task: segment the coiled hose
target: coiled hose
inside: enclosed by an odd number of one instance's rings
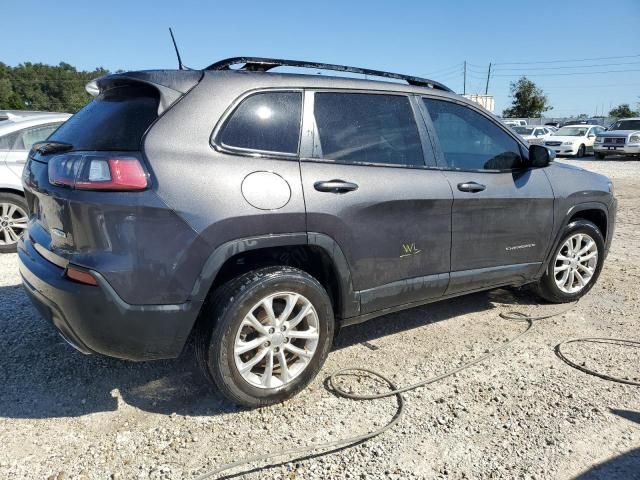
[[[324,455],[357,445],[382,434],[396,425],[404,415],[405,399],[402,394],[437,382],[478,364],[506,349],[531,331],[535,322],[562,315],[573,309],[577,301],[568,308],[550,314],[539,316],[531,316],[515,311],[498,314],[502,319],[526,323],[526,329],[497,348],[475,359],[447,372],[400,388],[391,380],[384,375],[376,371],[364,368],[346,368],[336,371],[327,378],[326,384],[328,389],[338,396],[353,400],[362,401],[379,399],[395,396],[397,404],[396,412],[389,422],[380,428],[367,433],[324,443],[289,449],[275,450],[266,454],[256,455],[222,465],[215,469],[198,476],[195,480],[203,480],[212,478],[232,469],[264,462],[278,458],[288,458],[285,463],[301,460]],[[353,393],[346,390],[337,383],[335,379],[349,375],[365,375],[381,381],[388,386],[388,390],[382,393],[370,394]],[[589,339],[575,339],[564,342],[555,347],[556,354],[564,361],[571,366],[585,372],[605,379],[633,385],[640,385],[640,383],[612,377],[594,372],[571,361],[562,354],[561,347],[568,343],[583,341],[606,340],[616,340],[588,338]],[[267,464],[249,471],[241,472],[245,474],[275,466]],[[640,347],[640,342],[618,340],[630,344],[635,344]],[[242,473],[238,473],[223,478],[230,478]]]

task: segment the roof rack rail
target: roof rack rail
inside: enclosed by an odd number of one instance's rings
[[[302,61],[255,57],[234,57],[219,61],[208,66],[204,70],[230,70],[231,65],[243,65],[239,70],[264,72],[280,66],[287,66],[314,69],[328,70],[361,74],[394,79],[406,81],[409,85],[427,87],[453,93],[453,90],[438,82],[428,79],[389,72],[356,67],[350,66],[331,64]]]

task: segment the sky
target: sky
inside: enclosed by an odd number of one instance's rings
[[[637,109],[640,99],[640,0],[571,0],[534,2],[516,1],[353,1],[251,1],[141,0],[98,2],[70,0],[2,0],[3,40],[0,49],[0,61],[13,66],[25,62],[56,64],[63,61],[85,70],[103,67],[113,71],[176,67],[176,59],[167,28],[172,26],[185,64],[196,69],[231,56],[258,56],[298,59],[358,66],[431,78],[463,93],[463,64],[467,62],[467,93],[484,93],[489,62],[493,66],[488,93],[495,96],[497,114],[510,105],[509,84],[525,74],[545,92],[554,108],[547,116],[596,115],[624,102]]]

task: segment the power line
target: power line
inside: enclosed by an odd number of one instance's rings
[[[587,85],[552,85],[544,87],[544,89],[567,88],[572,88],[570,89],[579,88],[606,88],[619,87],[636,86],[640,86],[640,83],[632,83],[630,84],[621,84]]]
[[[627,69],[623,70],[596,71],[586,72],[581,72],[559,73],[535,73],[528,74],[524,73],[518,74],[497,74],[493,76],[500,77],[519,77],[524,76],[528,77],[551,76],[568,76],[581,75],[602,74],[617,73],[636,72],[640,72],[640,69]]]
[[[462,66],[462,63],[460,63],[456,64],[456,65],[445,68],[444,68],[425,74],[431,76],[441,74],[448,73],[452,71],[460,71]]]
[[[584,68],[605,67],[610,66],[633,65],[639,65],[640,62],[624,62],[620,63],[612,63],[606,64],[586,65],[565,66],[549,67],[532,67],[510,68],[496,68],[496,70],[503,71],[519,71],[525,68],[528,70],[556,70],[561,69]]]
[[[545,61],[523,62],[502,62],[496,63],[493,65],[529,65],[534,64],[557,63],[563,63],[574,62],[587,61],[606,60],[626,58],[635,58],[640,57],[640,53],[635,55],[614,56],[610,57],[600,57],[586,58],[576,59],[554,60]]]

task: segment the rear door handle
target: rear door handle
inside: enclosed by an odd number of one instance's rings
[[[326,181],[319,181],[314,183],[314,188],[318,191],[322,192],[339,193],[345,193],[350,191],[354,191],[358,189],[358,185],[354,183],[342,180],[336,179]]]
[[[469,192],[474,193],[482,191],[486,189],[486,186],[478,183],[476,182],[465,182],[463,183],[459,183],[457,187],[458,187],[458,190],[465,192]]]

